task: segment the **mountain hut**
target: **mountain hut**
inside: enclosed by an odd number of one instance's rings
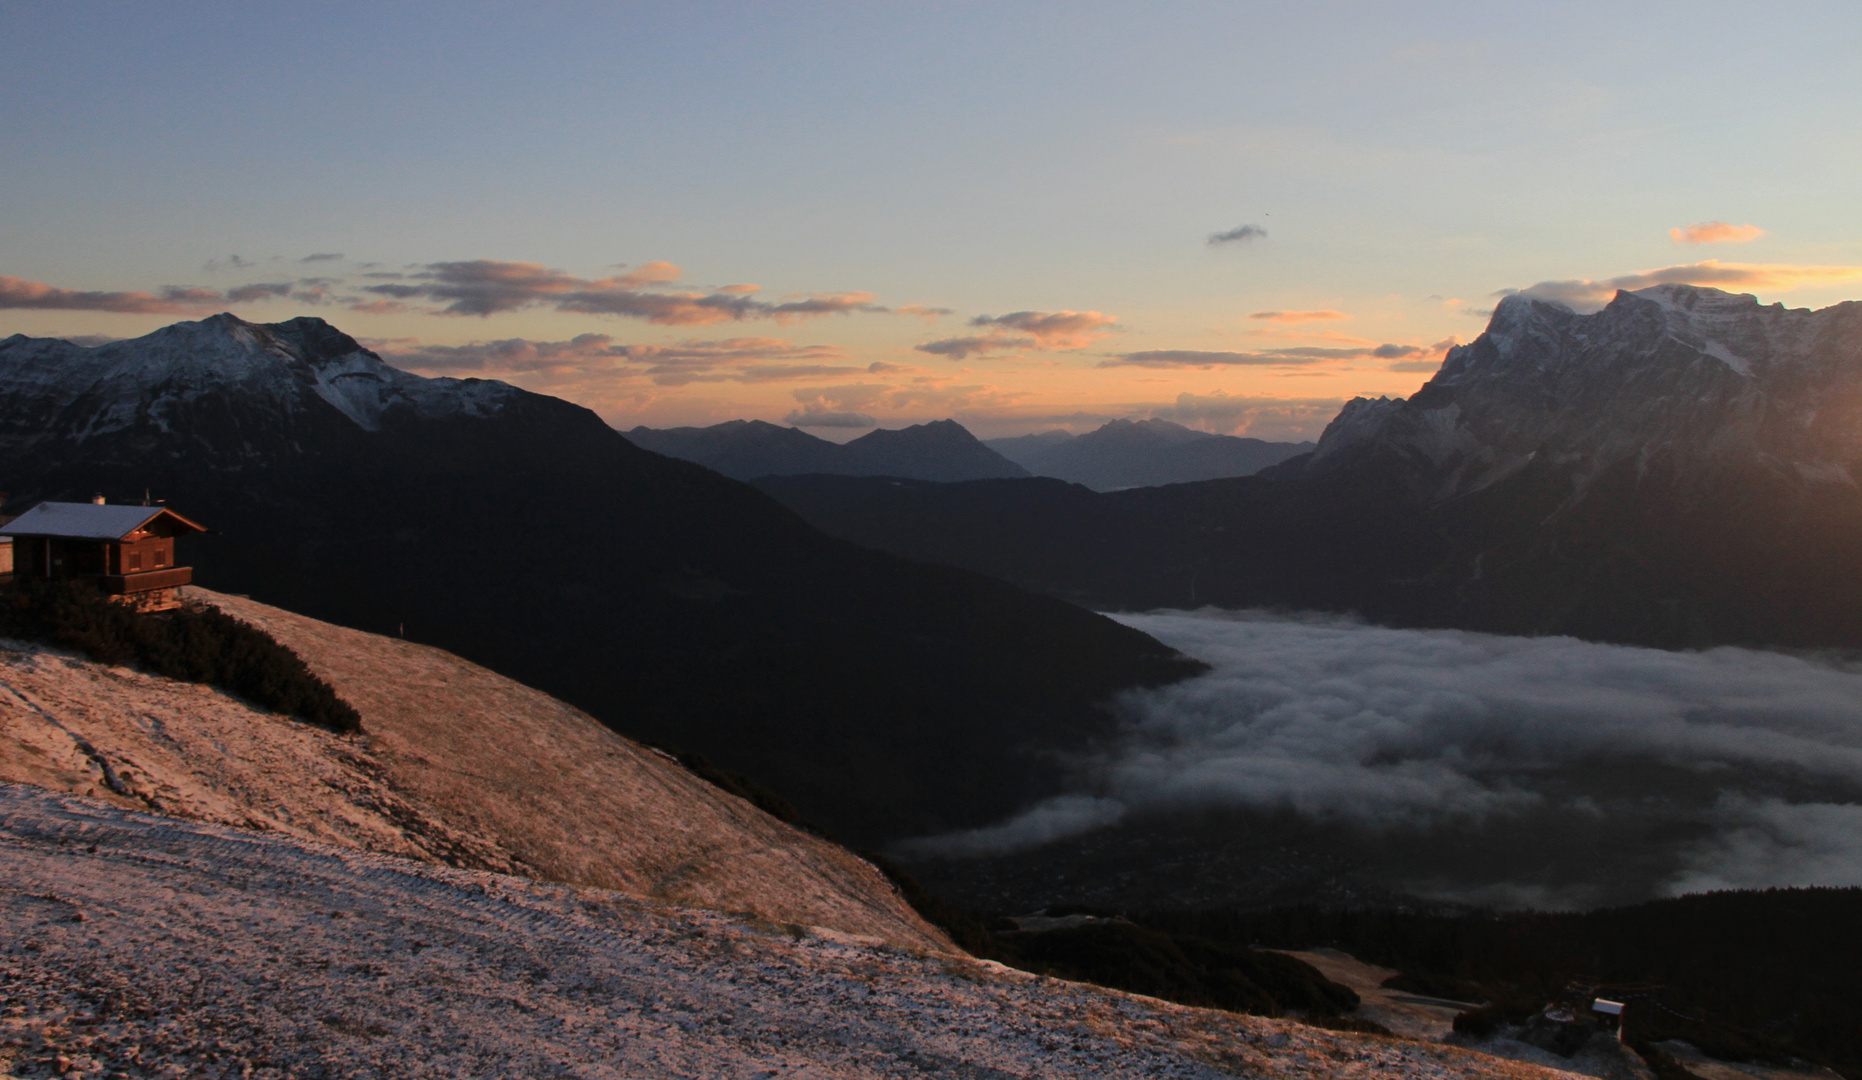
[[[106,504],[101,495],[89,503],[42,502],[0,527],[0,538],[12,540],[13,570],[16,577],[47,580],[84,579],[94,580],[104,593],[142,611],[170,610],[179,606],[178,588],[191,582],[191,567],[175,565],[174,541],[177,536],[206,531],[203,527],[161,506]]]

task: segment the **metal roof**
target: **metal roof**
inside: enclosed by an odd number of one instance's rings
[[[0,536],[24,536],[117,541],[165,513],[184,526],[184,531],[207,531],[201,527],[163,507],[120,504],[42,502],[0,528]]]

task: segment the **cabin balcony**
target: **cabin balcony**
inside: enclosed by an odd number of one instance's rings
[[[170,589],[189,584],[191,580],[191,567],[181,566],[127,574],[106,574],[96,576],[103,593],[114,595],[127,595],[161,589]]]

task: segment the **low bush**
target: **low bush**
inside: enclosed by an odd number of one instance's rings
[[[1311,1015],[1302,1021],[1310,1026],[1351,1033],[1395,1037],[1393,1032],[1383,1025],[1365,1018],[1354,1016]]]
[[[1645,1040],[1632,1040],[1630,1046],[1643,1060],[1657,1080],[1703,1080],[1700,1076],[1687,1069],[1679,1060],[1661,1051]]]
[[[1502,1010],[1496,1006],[1487,1005],[1457,1013],[1453,1019],[1452,1026],[1456,1033],[1479,1037],[1483,1037],[1493,1034],[1504,1020]]]
[[[269,710],[286,714],[340,734],[360,731],[360,715],[327,684],[312,673],[299,656],[261,630],[211,607],[191,604],[167,613],[142,613],[107,598],[83,581],[29,582],[14,585],[0,609],[0,633],[17,638],[50,642],[78,650],[100,663],[129,666],[176,680],[212,685]]]

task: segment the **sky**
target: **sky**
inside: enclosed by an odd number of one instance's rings
[[[259,323],[321,316],[400,366],[427,375],[496,378],[582,403],[623,429],[765,419],[833,438],[953,416],[983,438],[1157,416],[1216,432],[1280,439],[1314,438],[1345,399],[1415,391],[1451,344],[1478,336],[1497,296],[1527,288],[1588,311],[1622,288],[1685,280],[1809,308],[1862,297],[1862,6],[1665,3],[642,4],[620,3],[0,3],[0,334],[117,339],[225,310]]]

